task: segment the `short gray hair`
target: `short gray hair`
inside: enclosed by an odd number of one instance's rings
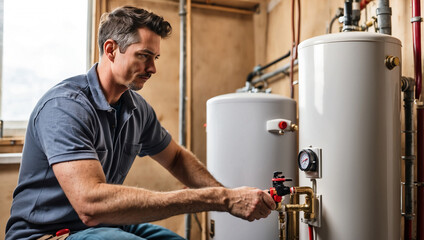
[[[167,37],[172,33],[172,28],[169,22],[165,21],[162,17],[143,9],[129,6],[124,6],[116,9],[109,13],[105,13],[101,16],[98,35],[99,52],[101,57],[104,53],[103,46],[108,39],[114,40],[118,45],[121,53],[124,53],[129,45],[140,41],[138,31],[139,28],[145,27],[154,32],[163,38]]]

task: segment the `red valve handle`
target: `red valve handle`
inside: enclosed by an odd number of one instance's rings
[[[280,181],[284,182],[288,180],[287,179],[285,178],[272,178],[272,181],[278,181],[276,182]],[[292,180],[290,179],[289,179],[290,182]]]
[[[288,124],[286,123],[288,122],[283,121],[279,122],[278,127],[279,125],[279,128],[283,130],[287,128]]]
[[[278,195],[277,196],[277,192],[273,186],[272,188],[270,188],[269,192],[271,196],[274,200],[276,203],[280,203],[281,202],[283,197]]]

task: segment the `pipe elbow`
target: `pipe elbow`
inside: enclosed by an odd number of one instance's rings
[[[292,194],[305,194],[312,198],[312,200],[314,196],[314,192],[312,188],[310,187],[293,187],[292,190]]]
[[[246,83],[247,82],[251,83],[253,78],[257,75],[257,72],[255,71],[251,72],[250,72],[247,77],[246,79]]]

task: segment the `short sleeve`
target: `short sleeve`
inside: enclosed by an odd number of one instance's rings
[[[50,165],[60,162],[85,159],[98,159],[97,153],[93,145],[93,141],[95,137],[95,121],[92,120],[93,114],[89,111],[88,107],[84,107],[81,103],[71,99],[58,97],[47,101],[38,113],[33,123],[36,134],[43,149],[46,155]]]
[[[151,106],[146,102],[144,112],[147,117],[143,127],[143,130],[141,138],[142,146],[143,146],[139,155],[139,156],[154,155],[159,153],[165,149],[170,143],[172,138],[168,131],[164,128],[162,126],[158,120],[155,112]]]

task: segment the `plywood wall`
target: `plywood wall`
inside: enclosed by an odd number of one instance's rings
[[[5,235],[5,229],[7,221],[10,215],[10,209],[12,201],[13,192],[18,180],[19,164],[4,164],[0,166],[0,192],[1,190],[0,197],[0,239],[4,239]]]

